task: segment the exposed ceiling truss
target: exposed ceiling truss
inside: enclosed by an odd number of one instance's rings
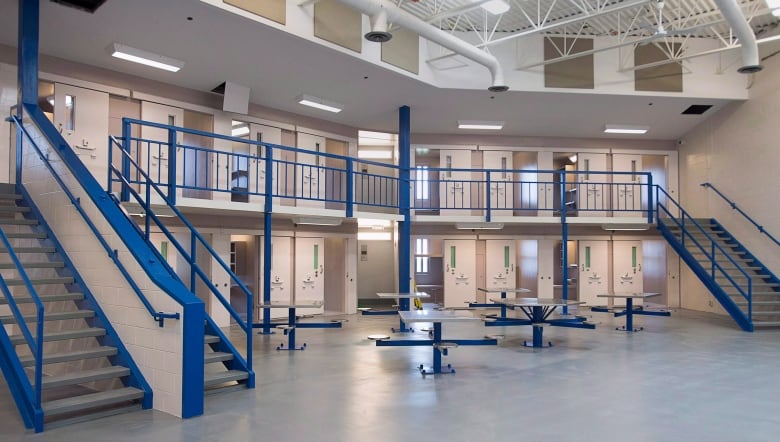
[[[395,0],[398,6],[441,30],[453,32],[465,32],[472,35],[476,47],[488,51],[493,45],[533,35],[556,36],[565,38],[566,43],[559,47],[559,56],[548,60],[524,64],[520,61],[517,69],[522,70],[618,48],[652,44],[661,49],[668,58],[650,65],[634,66],[630,57],[620,62],[619,71],[627,71],[641,69],[667,63],[680,63],[688,59],[739,48],[737,38],[713,0],[504,0],[511,6],[507,12],[497,15],[491,14],[481,7],[488,0]],[[778,26],[778,19],[773,16],[763,0],[738,0],[738,4],[760,43]],[[612,42],[591,51],[572,53],[573,43],[580,38],[605,37]],[[697,39],[709,39],[716,43],[713,48],[696,51],[690,43]],[[427,60],[435,66],[440,62],[455,55],[446,50]]]

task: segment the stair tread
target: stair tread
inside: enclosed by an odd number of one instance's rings
[[[19,206],[11,205],[0,205],[0,213],[25,213],[30,212],[30,208],[28,207]]]
[[[760,316],[780,316],[780,310],[776,311],[755,311],[755,309],[752,313],[753,317]]]
[[[66,312],[44,313],[44,321],[56,321],[74,319],[90,318],[95,316],[95,312],[92,310],[75,310],[77,311]],[[4,315],[0,317],[0,322],[5,323],[16,323],[16,318],[12,315]],[[27,322],[36,321],[38,317],[34,314],[32,315],[23,315],[24,318]]]
[[[226,352],[213,352],[211,353],[206,353],[204,356],[204,363],[207,364],[211,363],[228,361],[234,359],[234,355],[230,353]]]
[[[77,371],[54,376],[45,376],[42,380],[42,388],[46,389],[50,388],[54,388],[71,385],[81,384],[98,380],[110,379],[128,376],[130,372],[129,368],[121,366],[110,366],[102,368]]]
[[[44,239],[48,237],[47,233],[39,232],[10,232],[5,235],[10,239]]]
[[[123,388],[78,396],[46,402],[42,404],[43,411],[45,416],[53,416],[66,413],[130,401],[141,399],[145,395],[142,390],[132,387]]]
[[[50,302],[63,301],[76,300],[80,300],[84,297],[83,293],[79,292],[71,292],[67,293],[50,295],[40,295],[39,297],[43,303]],[[33,302],[33,298],[29,296],[15,296],[14,299],[17,303],[29,303]],[[0,305],[9,303],[4,297],[0,297]]]
[[[30,281],[33,285],[62,284],[70,284],[74,282],[74,277],[49,277],[47,278],[31,278]],[[18,286],[25,285],[24,279],[19,278],[7,278],[5,281],[8,286]]]
[[[44,354],[43,360],[43,364],[50,364],[87,359],[91,359],[116,355],[119,351],[114,347],[102,346],[90,349],[48,354]],[[25,366],[33,366],[35,362],[33,355],[26,355],[19,358],[22,365]]]
[[[39,224],[38,220],[32,219],[25,219],[5,218],[0,218],[0,224],[13,225],[37,225]]]
[[[755,327],[775,327],[780,326],[780,321],[753,321],[754,328]]]
[[[22,266],[26,269],[54,268],[64,268],[64,262],[60,261],[43,261],[41,262],[22,262]],[[0,263],[0,269],[16,269],[15,265],[12,263]]]
[[[44,333],[43,340],[45,342],[74,339],[78,339],[92,337],[96,337],[105,335],[105,329],[101,328],[85,328],[83,329],[71,330],[54,332]],[[13,344],[20,344],[27,343],[23,335],[11,335],[9,338]]]
[[[204,375],[204,386],[206,387],[220,384],[228,382],[235,381],[243,380],[247,379],[249,375],[247,372],[238,370],[229,370],[224,372],[208,373]]]
[[[23,253],[52,253],[56,252],[55,247],[47,246],[35,246],[33,247],[14,247],[13,251],[18,254]],[[4,247],[0,247],[0,253],[7,253],[7,249]]]
[[[22,195],[14,193],[0,193],[0,200],[19,200],[23,199]]]
[[[215,335],[205,335],[204,338],[204,343],[206,344],[210,344],[217,343],[221,341],[220,337]]]

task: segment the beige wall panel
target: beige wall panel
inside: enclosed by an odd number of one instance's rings
[[[677,63],[667,63],[667,64],[645,69],[635,70],[635,91],[683,92],[683,88],[682,65]],[[661,49],[654,45],[650,44],[637,46],[634,51],[635,65],[641,65],[659,61],[666,60],[668,57]],[[679,43],[672,46],[673,53],[676,53],[679,48]]]
[[[344,5],[333,0],[323,0],[315,4],[314,9],[314,35],[322,39],[357,52],[361,52],[362,44],[362,16],[360,12],[350,7]]]
[[[286,24],[286,0],[223,0],[225,4],[231,5],[237,7],[246,11],[277,22],[281,24]]]
[[[594,67],[593,54],[559,62],[545,65],[545,87],[554,88],[571,88],[594,89]],[[593,39],[577,39],[572,43],[571,39],[565,39],[561,37],[549,37],[544,39],[544,56],[546,61],[562,56],[561,52],[571,46],[570,54],[593,50]]]
[[[389,41],[382,44],[382,48],[381,59],[385,62],[415,74],[419,74],[419,36],[414,32],[404,29],[399,29],[393,32],[393,38]]]

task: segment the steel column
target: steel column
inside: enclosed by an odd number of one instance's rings
[[[411,259],[410,198],[410,110],[409,106],[401,106],[399,110],[399,211],[403,218],[398,224],[399,229],[398,252],[399,278],[399,293],[409,293],[411,277],[410,271],[411,265]],[[408,311],[410,300],[401,298],[399,302],[399,310]],[[399,319],[401,332],[406,330],[405,324]]]

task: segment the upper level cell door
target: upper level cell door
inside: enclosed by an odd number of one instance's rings
[[[266,189],[265,190],[267,173],[265,160],[266,156],[266,147],[253,144],[248,148],[250,159],[248,162],[248,183],[250,195],[249,202],[257,204],[264,204]],[[256,142],[273,144],[276,145],[281,145],[281,129],[274,127],[252,123],[250,126],[250,135],[252,140]],[[282,152],[277,149],[274,153],[277,161],[273,161],[271,165],[271,173],[272,177],[271,190],[271,195],[280,195],[279,182],[278,176],[284,169],[279,161]],[[274,206],[278,205],[280,200],[278,196],[273,199]]]
[[[108,153],[107,153],[109,129],[109,97],[108,93],[63,84],[55,83],[54,124],[82,162],[99,182],[104,183],[107,176]]]
[[[614,293],[643,293],[642,255],[642,245],[641,241],[635,240],[615,240],[613,243],[613,285]],[[635,300],[634,305],[642,305],[641,300]],[[622,305],[624,301],[616,299],[616,304]]]
[[[612,157],[613,165],[612,170],[619,173],[613,175],[612,196],[613,217],[639,217],[646,216],[642,211],[642,197],[646,190],[642,187],[646,185],[644,176],[639,174],[642,170],[642,156],[633,154],[614,154]]]
[[[295,280],[295,295],[294,299],[295,303],[307,303],[311,301],[319,301],[324,303],[324,274],[325,270],[324,253],[324,238],[307,238],[295,237],[295,262],[294,266],[295,272],[294,276]],[[298,313],[305,314],[315,314],[324,312],[324,304],[323,307],[298,309]]]
[[[440,150],[440,169],[439,175],[440,183],[440,215],[470,215],[472,206],[471,202],[472,188],[475,183],[471,180],[471,151],[467,150]]]
[[[444,248],[444,307],[464,307],[466,303],[476,301],[476,240],[444,240],[443,244]]]
[[[486,288],[491,289],[512,289],[516,287],[516,249],[514,240],[486,240],[486,269],[485,276]]]
[[[607,216],[606,211],[609,207],[610,190],[609,175],[603,172],[607,171],[607,155],[600,153],[579,153],[577,156],[577,210],[578,216]]]
[[[141,138],[149,141],[140,141],[138,148],[141,152],[141,169],[147,173],[152,181],[158,184],[163,192],[167,195],[167,188],[169,168],[169,130],[143,125],[141,129]],[[141,105],[141,120],[178,127],[183,126],[184,116],[184,109],[143,101]],[[177,158],[176,171],[176,184],[183,184],[183,164],[180,145],[183,138],[181,134],[177,133],[175,145]],[[162,202],[156,192],[152,192],[151,202],[158,204]],[[178,195],[181,196],[181,191],[177,191]]]
[[[326,137],[297,132],[297,147],[313,152],[311,154],[298,152],[294,175],[294,180],[296,191],[297,201],[296,206],[303,207],[324,208],[326,196],[326,178],[325,158],[318,154],[326,152]]]
[[[512,152],[502,151],[483,151],[483,168],[490,170],[490,179],[488,184],[489,200],[491,210],[498,210],[494,215],[500,215],[511,216],[512,214],[514,195],[513,189],[514,185],[513,175],[511,171],[513,169],[512,156]],[[511,209],[509,210],[500,210],[501,209]]]
[[[598,298],[597,295],[602,294],[607,294],[609,291],[609,268],[608,241],[604,240],[587,241],[579,241],[578,248],[578,263],[579,271],[577,275],[579,292],[578,300],[584,302],[589,306],[608,304],[608,298]]]
[[[537,208],[538,209],[537,216],[541,216],[552,217],[554,212],[555,204],[554,182],[555,178],[552,172],[554,167],[553,162],[553,152],[546,151],[538,153],[538,169],[545,172],[538,173],[537,178],[537,182],[529,186],[536,186],[538,191]],[[524,183],[520,183],[521,191],[527,185]]]

